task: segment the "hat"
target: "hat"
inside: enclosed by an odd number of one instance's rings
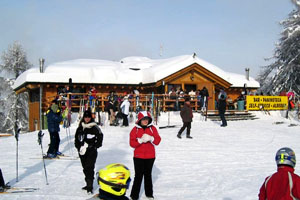
[[[54,101],[53,99],[51,103],[53,103],[57,104],[57,99],[54,99]]]
[[[90,110],[86,110],[83,115],[83,118],[87,117],[92,118],[92,114]]]

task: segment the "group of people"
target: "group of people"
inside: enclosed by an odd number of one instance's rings
[[[183,131],[186,129],[186,138],[191,139],[192,139],[191,132],[191,124],[193,117],[193,112],[191,107],[190,100],[189,98],[186,98],[183,106],[180,111],[180,115],[183,123],[183,125],[180,129],[177,135],[177,137],[181,140]],[[225,127],[227,126],[227,122],[225,117],[226,105],[226,101],[227,95],[223,88],[222,88],[218,96],[218,109],[220,118],[222,122],[221,127]]]
[[[118,126],[119,124],[119,119],[123,119],[122,127],[129,127],[128,118],[130,110],[130,100],[129,102],[130,95],[125,94],[124,97],[121,98],[114,94],[114,92],[111,92],[109,96],[107,97],[108,101],[106,105],[105,106],[105,111],[109,112],[108,113],[110,124],[110,126]]]
[[[182,90],[179,86],[175,91],[175,88],[171,88],[170,92],[168,94],[170,99],[172,100],[176,100],[175,104],[174,102],[173,105],[173,110],[176,111],[180,110],[180,108],[182,105],[180,101],[178,100],[185,100],[187,97],[191,99],[192,100],[197,99],[197,103],[202,111],[206,109],[209,95],[209,93],[206,87],[205,86],[200,90],[196,90],[195,92],[192,88],[190,91]]]
[[[152,174],[152,170],[155,159],[155,146],[160,144],[161,138],[156,128],[152,123],[152,118],[150,113],[146,111],[142,111],[138,113],[138,118],[135,125],[130,132],[130,139],[129,144],[134,150],[133,159],[135,174],[130,196],[132,200],[138,200],[143,177],[144,178],[145,192],[146,196],[149,200],[154,199],[153,193]],[[82,166],[86,184],[82,189],[87,191],[89,193],[93,193],[94,171],[97,155],[97,149],[102,146],[103,138],[103,134],[99,126],[95,123],[90,110],[85,111],[82,119],[80,122],[75,134],[75,146],[78,151]],[[99,171],[98,178],[98,182],[100,186],[99,193],[99,198],[107,200],[114,199],[128,199],[125,195],[126,189],[128,189],[130,181],[130,173],[128,168],[121,164],[111,164]],[[118,173],[117,179],[116,177],[116,173]]]
[[[155,147],[160,144],[161,138],[156,128],[152,123],[152,117],[150,113],[146,111],[140,111],[137,116],[137,120],[134,125],[129,134],[129,145],[134,149],[133,154],[133,161],[135,174],[130,196],[131,200],[138,200],[140,193],[142,182],[144,178],[145,195],[149,200],[154,199],[152,177],[152,169],[156,158]],[[296,159],[295,152],[291,149],[286,147],[278,150],[276,154],[275,159],[277,166],[277,172],[272,175],[267,177],[261,187],[258,195],[260,200],[273,199],[300,199],[300,177],[294,173],[294,168],[296,164]],[[74,143],[79,155],[85,178],[85,186],[81,188],[88,193],[93,193],[94,171],[98,153],[97,149],[101,147],[104,139],[102,131],[95,121],[91,111],[88,108],[84,113],[82,118],[76,130]],[[126,191],[129,187],[131,182],[130,171],[125,165],[118,163],[108,165],[99,171],[97,181],[100,187],[98,197],[103,200],[130,200],[126,196]],[[47,112],[47,116],[48,128],[50,136],[50,143],[46,157],[54,158],[61,154],[59,147],[60,140],[59,135],[59,125],[62,120],[59,107],[54,99]],[[190,104],[190,99],[186,98],[183,107],[181,108],[180,115],[182,119],[183,125],[176,136],[181,140],[183,131],[186,129],[186,138],[192,139],[190,133],[193,114]],[[218,98],[218,107],[223,128],[228,125],[224,116],[226,108],[227,93],[221,88]],[[128,97],[125,96],[120,107],[126,118],[128,117],[129,107]],[[5,184],[0,168],[0,191],[11,187]],[[123,120],[128,125],[128,121]]]

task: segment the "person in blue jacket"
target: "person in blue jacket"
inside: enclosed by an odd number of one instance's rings
[[[62,120],[61,112],[58,105],[56,100],[53,100],[51,105],[46,114],[47,117],[48,129],[50,136],[50,144],[46,155],[45,158],[56,158],[57,155],[61,155],[62,154],[59,150],[60,139],[59,135],[60,127],[59,128],[60,123]]]

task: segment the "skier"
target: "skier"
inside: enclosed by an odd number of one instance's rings
[[[114,163],[116,164],[111,164],[100,170],[99,169],[98,176],[98,183],[100,187],[99,189],[99,193],[98,197],[102,200],[129,200],[129,198],[125,196],[126,192],[129,187],[131,181],[129,169],[124,165],[122,164]]]
[[[155,159],[155,149],[154,145],[159,145],[161,139],[156,128],[152,123],[152,118],[150,113],[146,111],[142,111],[138,113],[138,119],[136,122],[136,126],[131,130],[130,135],[130,145],[134,150],[134,155],[133,159],[134,163],[135,175],[133,184],[130,196],[132,200],[137,200],[139,197],[140,190],[143,177],[144,177],[144,182],[145,194],[148,199],[154,199],[153,195],[152,174],[152,169]]]
[[[276,154],[275,159],[277,166],[277,172],[272,175],[267,177],[264,182],[260,189],[259,195],[259,200],[265,200],[269,199],[273,200],[286,199],[284,200],[291,199],[300,199],[300,177],[294,173],[294,169],[296,162],[296,157],[294,151],[287,147],[285,147],[278,150]]]
[[[130,103],[127,96],[126,97],[125,95],[124,100],[121,105],[120,107],[122,111],[123,124],[121,125],[127,127],[128,125],[128,117],[129,113]]]
[[[288,101],[288,110],[292,110],[293,109],[295,105],[293,101],[295,96],[294,92],[291,90],[287,93]]]
[[[192,110],[190,105],[190,101],[188,97],[187,99],[186,97],[184,105],[180,112],[180,115],[182,119],[183,123],[183,125],[179,131],[177,135],[178,138],[181,139],[181,135],[183,131],[187,128],[186,138],[192,139],[191,135],[190,137],[191,124],[193,116]]]
[[[209,95],[207,88],[204,86],[200,93],[201,95],[201,103],[202,101],[201,105],[201,109],[206,110],[206,106],[208,104],[206,103],[208,99]]]
[[[92,86],[89,92],[89,96],[90,106],[92,110],[94,106],[95,108],[94,102],[95,104],[95,100],[93,99],[97,99],[97,91],[95,87],[96,86]]]
[[[225,91],[221,89],[220,94],[218,96],[218,109],[220,118],[222,122],[221,127],[225,127],[227,126],[227,122],[225,117],[226,105],[226,101],[227,95]]]
[[[101,147],[102,145],[103,138],[103,134],[100,129],[94,121],[90,110],[88,110],[84,112],[83,118],[80,122],[75,134],[75,147],[77,148],[83,169],[83,172],[85,176],[86,185],[81,189],[86,190],[87,190],[87,193],[93,193],[94,170],[97,157],[97,148]]]
[[[45,158],[56,158],[57,155],[61,155],[62,154],[59,150],[60,138],[59,133],[60,129],[59,125],[62,120],[61,112],[57,104],[57,101],[53,99],[51,107],[47,110],[46,115],[47,117],[48,131],[50,135],[50,144],[47,153],[47,155],[45,155]]]
[[[110,98],[108,103],[106,107],[106,111],[107,110],[110,122],[110,126],[114,126],[115,124],[115,117],[114,106],[114,102],[113,98]]]
[[[6,185],[2,174],[1,167],[0,169],[0,192],[4,192],[6,189],[10,189],[11,188],[9,184],[7,183]]]

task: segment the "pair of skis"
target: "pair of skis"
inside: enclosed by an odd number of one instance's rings
[[[2,189],[4,190],[0,191],[0,195],[5,194],[21,193],[25,193],[34,192],[38,190],[39,190],[39,188],[31,187],[10,187],[12,188]]]

